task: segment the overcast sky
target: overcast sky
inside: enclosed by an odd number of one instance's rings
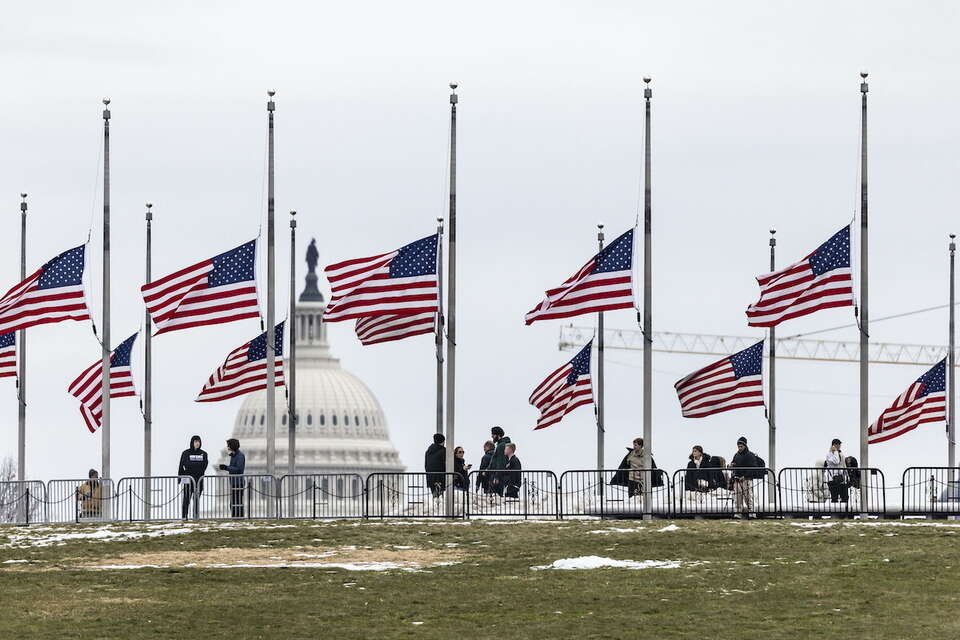
[[[101,97],[112,97],[113,342],[135,331],[142,319],[144,202],[155,203],[154,275],[163,274],[250,240],[265,218],[266,89],[277,89],[278,274],[286,282],[288,209],[297,209],[301,242],[316,236],[322,264],[392,249],[430,233],[445,210],[449,81],[460,82],[458,194],[458,443],[475,464],[492,423],[505,426],[527,468],[591,468],[595,460],[595,426],[587,408],[543,432],[531,432],[537,413],[525,400],[533,386],[573,354],[558,352],[559,320],[524,327],[522,315],[594,253],[596,223],[603,221],[612,238],[633,225],[640,203],[644,75],[653,76],[654,330],[763,336],[746,326],[744,308],[758,297],[754,276],[766,270],[768,228],[777,227],[781,265],[803,257],[853,217],[858,196],[859,70],[870,70],[871,316],[878,317],[947,302],[947,234],[956,230],[958,12],[953,3],[815,2],[554,2],[260,3],[231,1],[202,3],[54,2],[9,6],[0,29],[0,54],[6,74],[0,163],[0,207],[8,211],[8,233],[0,237],[0,289],[19,281],[18,193],[29,192],[28,270],[85,239],[92,224],[97,255],[101,220]],[[100,437],[87,433],[67,386],[99,353],[88,323],[63,323],[29,331],[28,474],[31,478],[75,477],[100,464]],[[226,353],[258,332],[252,321],[176,333],[156,340],[154,473],[172,473],[190,434],[200,432],[213,453],[229,435],[240,400],[198,405],[192,399]],[[415,471],[434,428],[434,360],[430,336],[374,347],[359,346],[348,322],[329,328],[333,351],[380,398],[403,461]],[[824,455],[833,436],[857,453],[857,365],[782,361],[778,369],[779,463],[805,466]],[[706,355],[654,355],[654,457],[664,469],[683,466],[692,443],[729,457],[740,434],[765,455],[766,423],[760,408],[699,420],[682,419],[672,384],[712,359]],[[606,464],[615,465],[641,428],[641,354],[609,351]],[[946,463],[943,426],[927,424],[909,435],[871,448],[872,461],[885,469],[890,487],[906,465]],[[142,423],[135,399],[113,402],[113,477],[142,472]],[[946,310],[875,324],[873,340],[945,345]],[[872,366],[870,412],[876,415],[925,370],[922,366]],[[16,454],[16,398],[11,380],[0,381],[0,456]],[[850,308],[788,322],[783,333],[799,333],[853,321]],[[607,313],[607,327],[636,328],[635,313]],[[845,329],[822,337],[856,341],[856,331]],[[92,282],[99,282],[100,260],[91,260]]]

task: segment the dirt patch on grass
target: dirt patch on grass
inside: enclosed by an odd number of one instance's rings
[[[193,551],[163,551],[127,553],[99,558],[94,561],[77,558],[63,559],[56,567],[32,565],[18,565],[18,570],[31,571],[47,569],[75,569],[98,570],[147,568],[297,568],[345,568],[359,570],[421,569],[459,562],[464,554],[456,549],[370,549],[350,547],[329,548],[315,547],[303,547],[294,549],[262,548],[222,548]]]

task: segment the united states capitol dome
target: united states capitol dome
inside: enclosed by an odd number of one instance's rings
[[[402,472],[404,468],[390,439],[385,415],[375,396],[361,379],[341,367],[340,361],[331,354],[325,325],[320,320],[327,303],[318,288],[315,270],[317,254],[312,241],[307,254],[309,270],[304,290],[298,299],[294,329],[296,336],[296,408],[298,417],[296,435],[296,474],[357,473],[363,476],[375,472]],[[232,436],[238,439],[246,456],[246,474],[266,474],[266,391],[248,394],[237,414]],[[286,473],[288,466],[288,420],[285,387],[278,387],[276,393],[276,476]],[[289,371],[289,361],[285,361],[285,371]]]

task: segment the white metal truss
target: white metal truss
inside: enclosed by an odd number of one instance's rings
[[[653,352],[713,355],[723,356],[742,350],[758,342],[763,336],[739,336],[662,332],[653,332]],[[777,357],[784,359],[841,362],[859,362],[859,342],[852,342],[788,337],[777,339]],[[934,365],[947,356],[948,346],[887,343],[869,343],[869,362],[880,364]],[[629,350],[643,350],[643,334],[640,330],[606,329],[604,333],[604,349]],[[597,332],[593,327],[567,325],[560,328],[559,346],[561,350],[570,350],[584,346]]]

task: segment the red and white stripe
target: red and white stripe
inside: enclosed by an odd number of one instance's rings
[[[572,366],[569,362],[550,374],[532,393],[529,398],[529,403],[539,409],[541,413],[534,430],[546,428],[561,421],[564,416],[580,406],[593,404],[592,385],[591,375],[587,374],[579,376],[573,385],[567,384],[567,378],[572,370]]]
[[[390,278],[390,263],[398,254],[399,250],[377,256],[349,260],[329,265],[324,270],[332,288],[332,296],[323,316],[324,321],[333,322],[365,317],[388,315],[408,315],[435,312],[438,306],[438,279],[436,273],[410,277]]]
[[[355,331],[362,344],[369,345],[402,339],[423,334],[434,333],[436,326],[436,312],[428,312],[419,314],[405,315],[389,315],[358,318],[355,325]]]
[[[213,402],[225,400],[267,388],[267,359],[250,361],[248,357],[250,342],[230,352],[224,362],[209,378],[195,401],[200,402]],[[284,386],[283,357],[275,357],[275,387]]]
[[[886,409],[874,423],[868,428],[868,445],[886,441],[895,438],[916,428],[921,424],[935,422],[942,422],[946,420],[946,392],[934,392],[921,397],[917,397],[923,387],[923,383],[913,382],[906,391],[897,398],[893,405]]]
[[[16,342],[6,347],[0,347],[0,378],[7,377],[17,377],[17,372]]]
[[[595,264],[595,257],[560,286],[546,291],[546,297],[539,305],[526,314],[525,323],[529,325],[536,321],[569,317],[590,313],[620,309],[633,308],[634,304],[632,281],[632,269],[592,274]]]
[[[144,302],[157,328],[157,334],[200,326],[217,324],[250,318],[260,318],[255,281],[244,281],[212,288],[208,287],[208,275],[214,268],[214,262],[209,259],[170,274],[141,287]]]
[[[97,360],[80,374],[71,384],[68,389],[69,393],[80,400],[80,412],[89,431],[93,433],[101,426],[102,412],[102,360]],[[134,387],[131,366],[110,366],[110,399],[135,396],[136,392]]]
[[[39,325],[70,320],[80,321],[90,319],[82,284],[43,289],[38,289],[38,282],[45,271],[41,268],[12,288],[0,300],[0,334],[12,332]]]
[[[729,356],[699,370],[678,381],[675,386],[681,406],[683,418],[700,418],[740,408],[764,405],[762,382],[762,374],[743,376],[737,380]]]
[[[842,267],[814,276],[808,257],[803,260],[778,271],[762,275],[757,278],[761,291],[760,300],[747,308],[748,325],[756,327],[773,327],[786,320],[807,315],[823,309],[853,306],[852,272],[850,267]]]

